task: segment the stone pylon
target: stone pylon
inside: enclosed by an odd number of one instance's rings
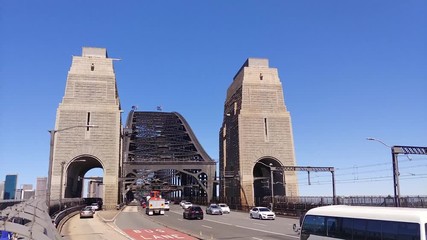
[[[273,182],[275,196],[298,196],[298,190],[296,172],[282,172],[280,166],[295,166],[295,159],[291,117],[285,106],[283,91],[277,69],[269,67],[268,59],[249,58],[235,76],[232,83],[228,89],[224,107],[224,115],[223,124],[220,130],[220,196],[231,205],[253,206],[258,202],[254,199],[272,195],[271,188]],[[262,187],[268,190],[258,189]],[[258,185],[253,183],[259,181]]]
[[[112,58],[108,58],[106,49],[100,48],[83,47],[82,56],[73,56],[71,68],[68,73],[64,97],[57,110],[54,139],[52,170],[51,196],[52,200],[67,198],[73,198],[86,197],[87,193],[83,192],[84,177],[86,172],[94,168],[103,168],[103,174],[102,183],[104,187],[103,200],[104,208],[115,208],[119,197],[118,179],[121,154],[121,110]]]

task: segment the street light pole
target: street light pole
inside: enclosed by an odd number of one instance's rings
[[[270,162],[270,167],[269,165],[270,170],[271,180],[270,179],[271,185],[271,211],[273,211],[274,207],[274,181],[273,170],[276,170],[276,167],[273,167],[271,163]]]
[[[399,176],[398,163],[398,159],[397,155],[399,154],[399,148],[398,148],[394,146],[390,146],[386,144],[382,141],[378,139],[374,138],[367,138],[367,140],[374,141],[376,141],[391,149],[392,158],[393,176],[393,181],[394,197],[394,201],[395,207],[400,207],[400,191]]]
[[[273,167],[272,165],[274,165],[271,163],[268,165],[262,162],[259,161],[254,163],[259,163],[269,168],[270,170],[270,177],[271,199],[271,209],[273,212],[274,202],[274,178],[273,171],[276,171],[277,169],[277,167]]]
[[[397,156],[399,152],[394,146],[392,147],[391,148],[392,159],[393,167],[393,177],[394,189],[394,193],[395,207],[400,207],[400,189],[399,178],[398,161],[398,156]]]
[[[46,202],[48,209],[50,208],[51,196],[52,173],[53,163],[53,158],[55,141],[55,137],[56,133],[63,131],[69,130],[75,128],[95,128],[99,126],[93,125],[75,125],[77,126],[73,126],[61,129],[53,130],[49,130],[50,136],[50,146],[49,163],[47,187],[46,196]],[[60,198],[61,198],[62,193],[61,191]],[[61,182],[62,180],[62,175],[61,177]]]
[[[66,162],[64,161],[62,161],[61,164],[61,173],[60,184],[59,199],[59,205],[60,203],[59,210],[63,209],[62,208],[62,196],[63,180],[64,166]]]
[[[46,203],[49,210],[50,206],[50,202],[51,188],[51,184],[52,176],[51,178],[52,172],[53,157],[54,145],[56,131],[54,130],[49,130],[50,136],[50,150],[49,161],[48,178],[46,196]]]

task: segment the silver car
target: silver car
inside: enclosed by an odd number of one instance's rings
[[[210,204],[206,209],[206,214],[218,215],[222,215],[222,211],[220,207],[216,204]]]
[[[94,211],[91,206],[88,206],[84,208],[80,211],[80,218],[93,218],[94,214]]]

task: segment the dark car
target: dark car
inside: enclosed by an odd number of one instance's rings
[[[192,206],[185,209],[184,208],[183,217],[185,219],[203,219],[203,211],[201,207],[199,206]]]

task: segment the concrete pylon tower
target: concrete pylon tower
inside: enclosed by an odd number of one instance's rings
[[[53,152],[51,192],[51,200],[66,198],[72,198],[87,197],[83,190],[85,173],[94,168],[102,168],[104,191],[103,198],[104,208],[110,209],[115,208],[119,198],[118,178],[121,155],[121,144],[120,140],[121,126],[121,110],[112,58],[108,58],[106,48],[99,48],[83,47],[82,56],[73,56],[71,68],[68,73],[64,97],[57,110],[55,129],[55,138]]]
[[[220,130],[220,195],[229,205],[254,206],[271,202],[271,196],[298,196],[298,184],[295,172],[282,172],[280,166],[295,166],[294,148],[290,113],[286,109],[283,92],[277,69],[269,67],[268,59],[249,58],[235,76],[232,83],[228,89],[224,107],[224,115],[223,124]]]

